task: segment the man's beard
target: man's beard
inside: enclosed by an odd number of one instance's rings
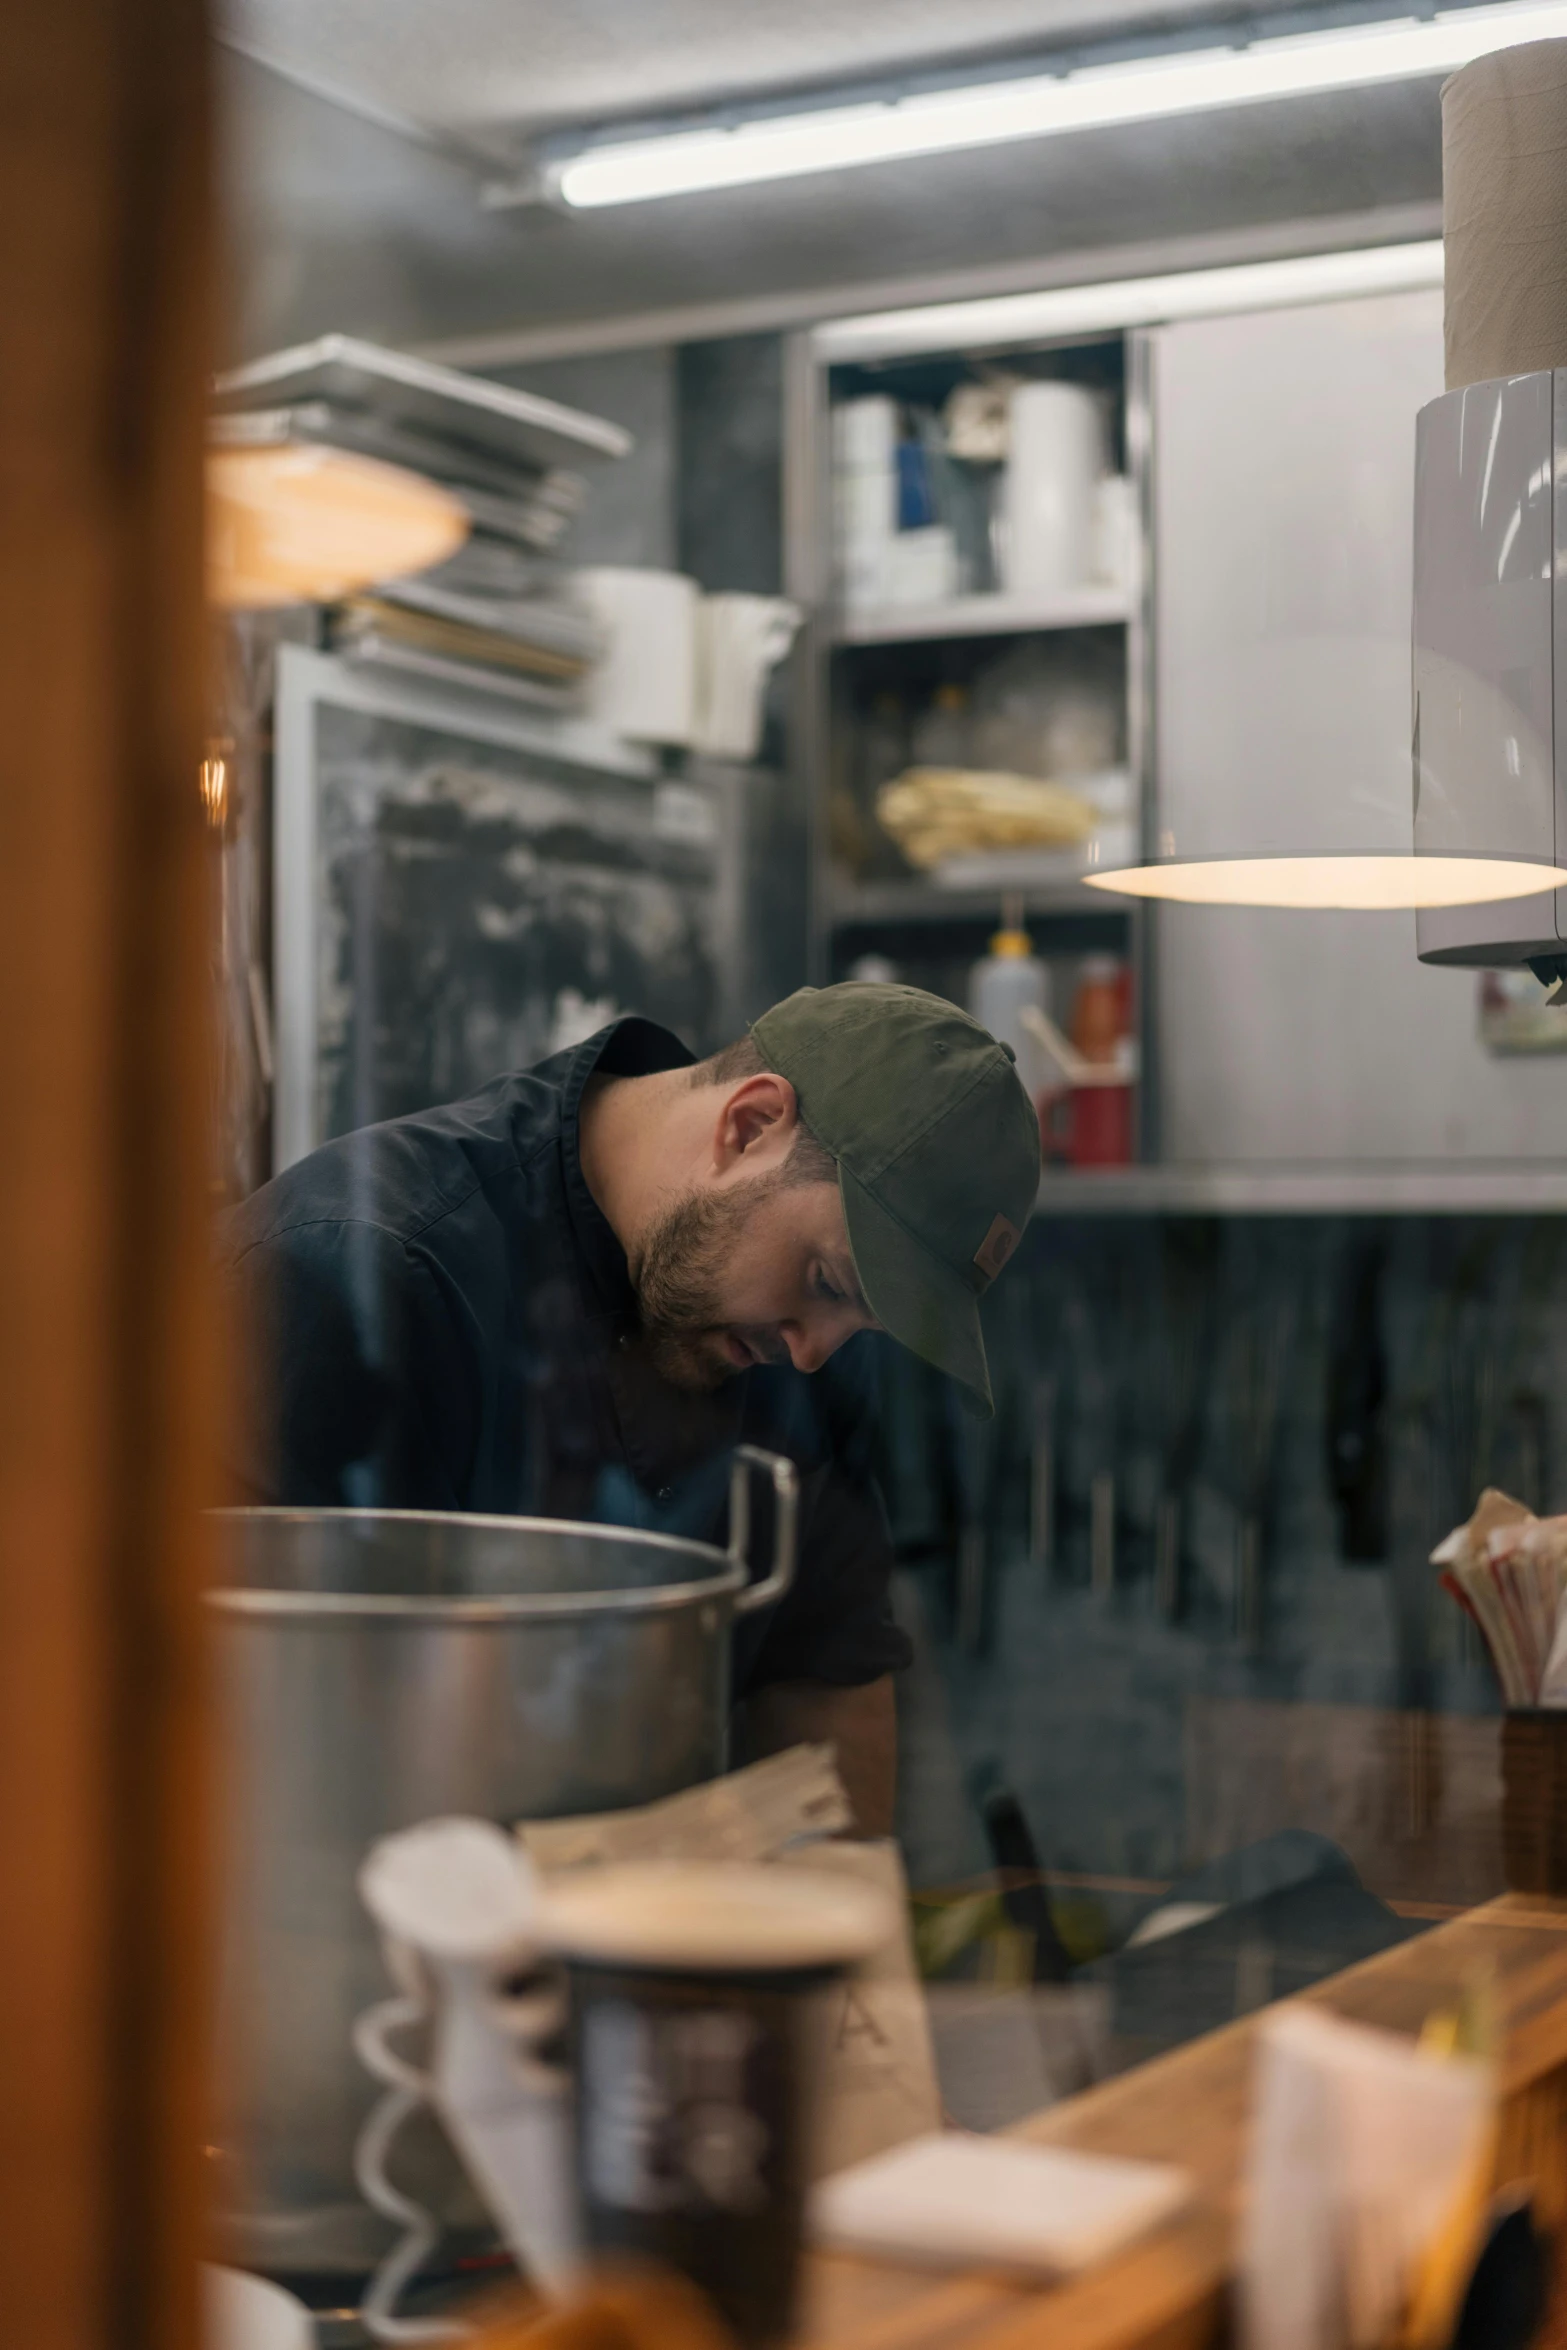
[[[648,1355],[660,1374],[676,1386],[709,1391],[737,1373],[722,1347],[722,1333],[730,1327],[722,1317],[719,1281],[755,1212],[785,1184],[782,1171],[774,1171],[725,1192],[692,1191],[675,1201],[649,1228],[633,1272]],[[759,1354],[775,1361],[786,1357],[775,1331],[745,1328],[737,1333]]]

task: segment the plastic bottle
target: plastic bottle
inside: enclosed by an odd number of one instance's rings
[[[1130,1165],[1133,1155],[1133,1110],[1130,967],[1113,957],[1094,956],[1086,959],[1073,1005],[1070,1029],[1072,1043],[1086,1061],[1125,1072],[1120,1082],[1072,1089],[1070,1159],[1078,1167]]]
[[[1032,1099],[1040,1082],[1041,1049],[1021,1018],[1025,1006],[1044,1011],[1047,1002],[1048,976],[1046,965],[1033,954],[1031,939],[1014,919],[992,937],[989,953],[972,966],[969,985],[969,1008],[973,1016],[1000,1042],[1011,1047],[1024,1083]]]
[[[1115,957],[1096,955],[1085,959],[1071,1014],[1071,1041],[1085,1059],[1103,1064],[1116,1061],[1121,1038],[1127,1032],[1129,1003],[1127,967]]]

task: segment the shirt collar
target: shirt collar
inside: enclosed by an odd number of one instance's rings
[[[561,1150],[566,1199],[573,1237],[603,1306],[620,1321],[635,1318],[635,1297],[623,1248],[591,1192],[581,1167],[579,1126],[582,1098],[592,1076],[637,1076],[694,1065],[695,1056],[671,1031],[638,1015],[620,1018],[559,1058],[563,1073],[561,1107]]]

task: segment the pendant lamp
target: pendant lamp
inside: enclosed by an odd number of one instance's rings
[[[1445,394],[1426,375],[1431,326],[1390,305],[1377,341],[1346,306],[1277,322],[1272,377],[1214,387],[1235,443],[1256,414],[1268,419],[1263,468],[1275,487],[1273,535],[1260,547],[1232,539],[1232,576],[1198,582],[1224,603],[1234,675],[1210,662],[1183,706],[1182,754],[1164,777],[1160,855],[1142,866],[1087,876],[1102,891],[1202,905],[1417,911],[1421,959],[1475,965],[1527,962],[1543,977],[1567,978],[1561,903],[1567,845],[1567,731],[1556,713],[1567,598],[1560,595],[1560,503],[1567,453],[1567,176],[1539,160],[1567,156],[1567,40],[1549,39],[1479,57],[1443,87]],[[1408,561],[1402,468],[1387,455],[1405,413],[1412,431],[1413,631],[1394,637],[1390,563]],[[1330,486],[1291,499],[1286,483],[1302,447],[1312,453],[1300,479]],[[1468,917],[1447,910],[1535,900],[1534,906]],[[1216,528],[1248,485],[1223,481]],[[1168,620],[1178,636],[1188,616],[1172,597]]]

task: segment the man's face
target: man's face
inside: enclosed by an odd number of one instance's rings
[[[633,1273],[645,1329],[658,1369],[676,1385],[707,1390],[759,1362],[789,1362],[799,1371],[814,1372],[854,1332],[875,1326],[855,1273],[839,1190],[834,1182],[791,1183],[785,1169],[775,1168],[722,1185],[690,1189],[667,1210],[648,1235]]]

